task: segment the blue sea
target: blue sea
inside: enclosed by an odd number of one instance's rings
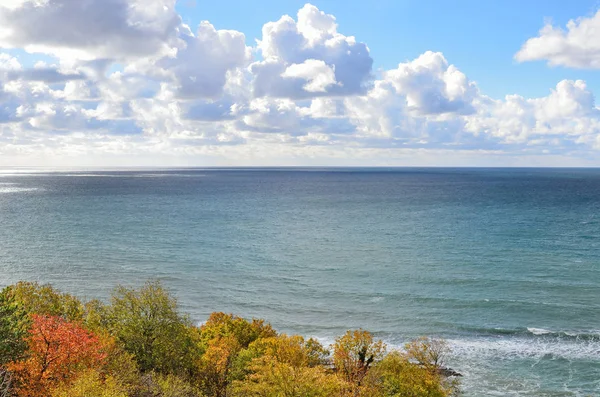
[[[115,284],[138,286],[148,279],[160,279],[178,298],[182,308],[200,323],[213,311],[233,312],[242,316],[267,318],[279,331],[317,337],[326,344],[348,329],[360,327],[371,331],[394,348],[421,334],[446,338],[454,349],[449,365],[463,374],[465,396],[600,396],[600,169],[441,169],[437,168],[359,169],[135,169],[123,171],[24,169],[0,169],[0,287],[22,280],[41,281],[86,298],[107,298]]]

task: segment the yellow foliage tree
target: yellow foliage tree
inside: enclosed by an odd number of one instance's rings
[[[218,312],[212,314],[207,321],[199,330],[200,349],[204,351],[199,364],[199,371],[203,390],[207,395],[217,397],[225,396],[229,382],[231,369],[234,361],[241,350],[246,348],[253,342],[259,339],[272,337],[277,334],[270,325],[261,320],[254,319],[250,321],[233,315]]]
[[[80,375],[75,381],[70,384],[64,385],[54,390],[51,395],[53,397],[128,397],[128,394],[118,380],[112,377],[108,377],[104,378],[100,372],[96,370],[91,370]]]
[[[388,397],[446,397],[452,395],[455,389],[450,384],[446,384],[442,376],[438,373],[431,372],[429,369],[409,361],[408,357],[404,354],[399,352],[391,352],[373,367],[363,381],[363,386],[360,395],[366,397],[373,397],[377,396]]]
[[[375,341],[371,333],[363,330],[346,331],[346,334],[336,340],[333,346],[334,351],[333,356],[333,362],[337,372],[348,385],[349,395],[358,396],[361,394],[362,382],[373,365],[384,357],[386,350],[386,345],[381,341]]]
[[[252,373],[242,381],[234,381],[230,393],[231,397],[330,397],[340,395],[342,388],[342,382],[334,375],[328,374],[323,367],[297,367],[287,363],[277,361],[274,357],[266,356],[253,360],[251,367]]]

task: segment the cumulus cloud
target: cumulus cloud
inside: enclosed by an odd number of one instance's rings
[[[472,103],[478,94],[475,84],[469,81],[465,75],[453,65],[449,65],[442,53],[426,52],[413,61],[399,64],[397,69],[389,71],[384,74],[384,79],[392,84],[397,93],[405,97],[407,107],[423,114],[431,114],[452,113],[467,114],[474,111]]]
[[[12,55],[0,53],[0,159],[28,156],[119,156],[133,160],[140,156],[194,156],[227,157],[228,165],[245,159],[277,159],[283,163],[299,158],[375,161],[382,155],[393,164],[395,152],[407,158],[429,154],[475,153],[479,156],[507,154],[582,153],[600,149],[600,113],[590,88],[581,80],[562,80],[545,97],[529,98],[514,94],[498,100],[484,95],[477,85],[439,52],[428,51],[389,70],[373,71],[373,62],[367,45],[339,32],[336,18],[309,4],[299,10],[295,19],[286,15],[263,26],[261,36],[252,47],[242,32],[218,29],[206,20],[192,31],[175,11],[174,0],[0,0],[0,47],[16,48]],[[566,32],[550,26],[543,29],[539,37],[526,42],[518,59],[548,59],[550,63],[593,68],[595,41],[591,38],[596,17],[571,22]],[[34,67],[24,67],[16,56],[24,50],[46,54]],[[533,55],[535,47],[555,55]]]
[[[176,56],[164,59],[160,64],[174,74],[179,96],[183,98],[194,98],[203,97],[215,98],[221,95],[227,79],[228,72],[247,65],[251,58],[251,49],[245,45],[245,35],[239,32],[231,30],[216,30],[213,25],[206,21],[200,24],[196,35],[188,34],[181,37],[186,44],[177,52]]]
[[[258,47],[264,59],[251,65],[251,70],[254,76],[253,87],[256,96],[268,96],[297,99],[319,96],[341,96],[358,94],[365,91],[370,80],[373,61],[366,44],[358,42],[351,36],[346,36],[338,32],[335,16],[326,14],[313,5],[308,4],[298,11],[297,22],[287,14],[277,21],[265,24],[262,30],[262,39],[258,41]]]
[[[539,98],[527,98],[517,95],[509,95],[503,100],[494,100],[484,97],[477,107],[477,114],[467,118],[466,129],[476,134],[487,134],[498,138],[507,143],[541,143],[548,142],[553,145],[562,144],[566,141],[585,142],[590,142],[600,135],[600,110],[596,107],[593,94],[588,90],[584,81],[562,80],[548,96]]]
[[[589,68],[596,69],[600,68],[600,10],[594,16],[572,20],[567,23],[566,30],[548,23],[540,30],[539,35],[526,41],[520,50],[515,56],[516,60],[520,62],[540,60],[545,60],[552,66],[564,66],[578,68]]]
[[[0,5],[0,47],[11,48],[22,48],[30,52],[37,52],[55,55],[61,58],[89,60],[106,58],[127,60],[159,54],[169,51],[169,42],[175,38],[177,28],[180,24],[180,16],[174,11],[175,0],[107,0],[97,1],[49,0],[21,0],[15,1],[5,0]]]

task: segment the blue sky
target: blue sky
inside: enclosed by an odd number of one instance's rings
[[[527,39],[536,35],[548,19],[558,26],[564,26],[571,19],[592,15],[598,10],[600,3],[596,0],[566,1],[562,0],[502,1],[461,0],[455,1],[413,0],[384,0],[356,1],[323,0],[312,2],[319,8],[336,16],[340,32],[354,36],[368,45],[375,61],[375,69],[392,69],[399,63],[415,58],[427,50],[440,51],[491,96],[498,97],[515,93],[530,97],[547,95],[550,88],[563,79],[585,79],[593,90],[600,93],[600,72],[592,70],[576,70],[560,67],[547,67],[544,62],[520,63],[514,61],[514,55]],[[245,32],[248,45],[253,45],[255,39],[260,38],[262,25],[267,21],[277,20],[284,14],[293,15],[305,4],[305,0],[215,1],[180,1],[177,7],[185,22],[194,27],[202,20],[209,20],[218,29],[234,29]]]
[[[339,1],[306,1],[92,0],[86,2],[23,0],[0,0],[0,164],[131,165],[472,165],[600,165],[600,111],[594,98],[600,90],[600,4],[596,1],[426,1],[404,0]]]

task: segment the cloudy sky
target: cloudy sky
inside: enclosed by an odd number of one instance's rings
[[[178,0],[0,0],[0,165],[59,166],[213,166],[272,165],[600,166],[600,110],[595,101],[595,92],[600,92],[600,14],[596,0],[501,1],[325,0],[308,3],[292,0]]]

